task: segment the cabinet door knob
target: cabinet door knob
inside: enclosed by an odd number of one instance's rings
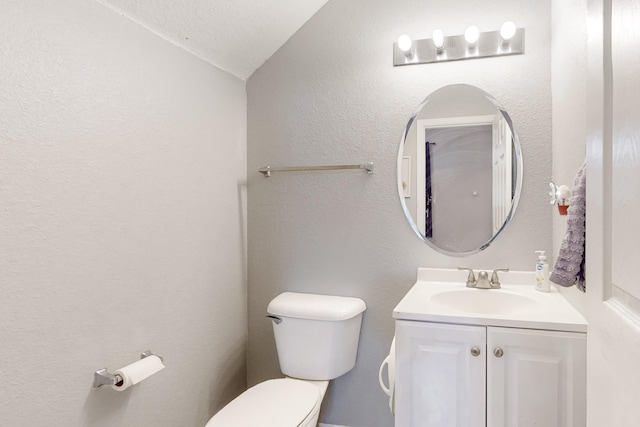
[[[479,356],[481,352],[479,348],[480,347],[475,346],[471,348],[471,354],[474,358],[475,357]]]
[[[496,347],[493,352],[494,354],[497,358],[501,358],[503,355],[504,354],[503,349],[499,348],[501,347]]]

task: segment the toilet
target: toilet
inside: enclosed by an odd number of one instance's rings
[[[320,409],[329,381],[342,375],[351,370],[355,364],[362,318],[362,314],[366,308],[365,302],[358,298],[286,292],[279,295],[269,303],[267,311],[272,321],[280,368],[285,378],[268,380],[251,387],[223,408],[209,420],[205,427],[317,427]]]

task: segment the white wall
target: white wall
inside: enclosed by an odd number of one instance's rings
[[[551,45],[552,59],[553,138],[553,179],[557,186],[563,184],[572,187],[576,175],[585,160],[587,92],[587,9],[585,0],[557,0],[552,2],[552,41]],[[566,231],[567,216],[560,216],[556,207],[552,207],[553,215],[553,257],[550,265],[552,269]],[[586,316],[586,296],[574,286],[570,288],[558,287],[562,293],[582,314]]]
[[[0,426],[198,426],[245,387],[246,324],[244,182],[246,178],[246,99],[244,83],[173,46],[94,1],[3,0],[0,15],[0,305]],[[126,392],[91,389],[94,371],[103,367],[114,370],[134,361],[148,348],[165,358],[166,369]]]
[[[249,350],[248,379],[250,384],[280,375],[270,323],[264,316],[269,300],[284,290],[358,296],[367,301],[356,369],[331,383],[321,419],[325,423],[367,427],[393,425],[386,397],[378,388],[377,369],[387,353],[394,329],[391,310],[414,283],[417,267],[455,267],[533,269],[536,249],[552,250],[551,213],[546,192],[551,172],[551,136],[550,1],[507,0],[448,2],[409,0],[394,3],[387,0],[332,0],[248,80],[249,298]],[[487,91],[506,107],[521,138],[524,155],[524,183],[520,206],[507,230],[487,250],[467,258],[452,258],[437,253],[417,238],[405,220],[396,189],[396,159],[399,141],[406,123],[422,100],[437,88],[454,83],[469,83]],[[526,55],[392,68],[392,43],[405,31],[416,38],[429,38],[433,29],[440,26],[446,34],[462,34],[468,25],[475,24],[484,30],[496,30],[507,18],[526,28]],[[358,163],[373,161],[376,167],[374,175],[354,171],[276,174],[267,179],[256,171],[267,164],[282,166]]]

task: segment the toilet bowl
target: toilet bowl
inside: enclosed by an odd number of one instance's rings
[[[268,316],[272,321],[280,369],[288,377],[268,380],[251,387],[223,408],[209,420],[205,427],[315,427],[318,422],[320,408],[330,380],[338,377],[351,370],[355,365],[362,315],[366,307],[365,302],[358,298],[284,292],[272,300],[267,308]]]
[[[282,427],[286,426],[305,427],[313,427],[317,425],[321,404],[328,385],[328,381],[310,381],[287,378],[281,378],[264,381],[248,389],[220,411],[207,423],[205,427]]]

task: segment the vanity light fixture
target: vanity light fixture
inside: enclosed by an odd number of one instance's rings
[[[437,29],[433,31],[432,37],[433,43],[437,53],[440,54],[444,51],[444,35],[442,31],[443,30]]]
[[[413,56],[413,51],[412,46],[413,44],[411,38],[407,34],[403,34],[398,38],[397,45],[399,49],[403,52],[406,58],[411,59]]]
[[[516,33],[516,28],[515,24],[511,21],[506,21],[501,27],[500,31],[500,35],[502,39],[502,46],[508,46],[511,40]]]
[[[474,50],[478,45],[479,35],[480,37],[480,32],[477,26],[469,26],[465,31],[464,37],[468,47],[470,50]]]
[[[433,30],[432,39],[413,40],[407,35],[402,35],[394,45],[393,62],[395,66],[410,65],[439,62],[520,54],[524,54],[524,28],[519,28],[511,21],[507,21],[501,27],[499,31],[493,31],[481,32],[477,26],[469,26],[463,35],[444,36],[443,31],[439,29]]]

